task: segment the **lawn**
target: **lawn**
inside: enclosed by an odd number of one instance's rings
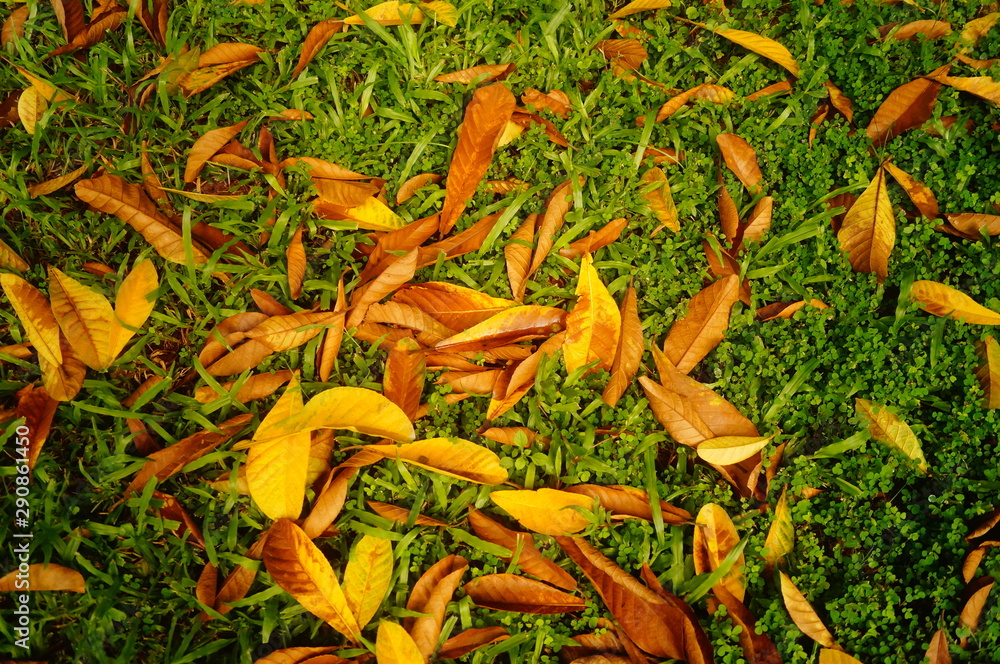
[[[3,2],[0,60],[0,438],[5,445],[0,656],[11,662],[317,664],[522,663],[927,664],[1000,662],[1000,557],[1000,344],[1000,95],[1000,7],[976,2],[711,1],[341,3],[337,2]]]

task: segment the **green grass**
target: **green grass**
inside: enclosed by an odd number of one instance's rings
[[[595,267],[618,300],[634,277],[646,343],[659,343],[705,279],[704,234],[721,234],[716,209],[717,133],[733,130],[754,146],[776,211],[763,245],[739,257],[753,284],[754,306],[816,297],[832,307],[761,324],[745,305],[736,305],[726,340],[693,371],[768,433],[779,428],[790,449],[772,485],[772,502],[784,484],[792,497],[808,486],[826,489],[814,498],[791,501],[797,540],[789,571],[846,651],[867,664],[919,663],[934,630],[945,628],[953,645],[964,633],[958,621],[967,524],[997,503],[1000,415],[981,408],[974,345],[984,328],[927,316],[902,297],[912,280],[931,279],[959,288],[988,306],[1000,309],[1000,246],[994,237],[971,243],[933,231],[931,222],[903,215],[910,202],[891,184],[898,236],[886,283],[852,271],[837,242],[824,201],[834,188],[861,191],[885,156],[932,188],[945,212],[989,212],[1000,200],[999,110],[983,100],[943,87],[932,119],[959,117],[941,137],[915,129],[872,152],[862,130],[890,90],[946,62],[961,24],[987,11],[974,2],[882,5],[745,0],[721,17],[698,1],[629,18],[651,36],[642,75],[676,89],[717,81],[740,96],[726,107],[700,102],[649,128],[635,124],[668,99],[662,91],[617,77],[592,45],[611,34],[610,4],[473,0],[459,4],[459,24],[354,29],[334,37],[297,79],[291,80],[303,38],[317,21],[347,14],[332,3],[265,2],[261,4],[177,3],[171,14],[166,51],[239,40],[267,49],[261,62],[188,99],[161,87],[141,109],[124,94],[163,56],[136,19],[127,21],[78,61],[68,54],[37,64],[64,40],[49,4],[33,4],[26,38],[4,48],[1,93],[24,88],[16,64],[79,96],[80,102],[48,112],[34,137],[17,125],[0,130],[0,226],[2,238],[33,266],[23,277],[44,290],[48,264],[89,285],[101,284],[82,265],[100,261],[122,276],[140,256],[154,257],[162,282],[154,315],[110,371],[89,373],[78,399],[62,404],[36,470],[34,555],[83,572],[88,593],[37,593],[31,655],[12,649],[10,625],[0,627],[4,656],[53,662],[251,662],[282,646],[340,644],[342,638],[276,586],[263,570],[246,598],[226,617],[200,623],[194,583],[206,561],[229,573],[269,522],[247,497],[216,491],[202,481],[231,473],[246,457],[224,445],[158,487],[180,499],[203,529],[205,550],[179,538],[149,507],[152,488],[121,503],[123,489],[142,462],[122,415],[122,401],[149,376],[165,376],[183,387],[158,391],[131,410],[165,446],[249,409],[257,423],[274,401],[196,403],[190,394],[207,381],[194,362],[212,327],[228,315],[255,310],[249,290],[258,287],[290,306],[283,255],[297,225],[306,225],[309,266],[299,308],[333,306],[338,278],[355,284],[364,232],[331,230],[310,215],[311,186],[304,174],[288,173],[285,191],[269,201],[264,177],[209,164],[201,178],[248,194],[239,205],[219,206],[172,198],[188,225],[204,221],[253,245],[273,217],[272,238],[244,262],[216,256],[206,267],[163,262],[138,233],[113,216],[89,212],[69,189],[31,200],[26,187],[86,164],[139,184],[142,140],[165,187],[182,188],[186,153],[204,130],[248,119],[240,140],[251,147],[264,123],[274,132],[279,158],[313,155],[386,180],[390,198],[407,177],[424,172],[446,174],[471,87],[433,82],[437,74],[479,64],[514,62],[518,67],[505,83],[512,91],[562,89],[574,103],[568,120],[549,115],[572,146],[560,149],[536,127],[497,152],[486,178],[518,178],[531,183],[530,195],[497,197],[481,186],[457,229],[506,207],[516,209],[482,251],[418,271],[415,281],[444,280],[508,298],[502,247],[527,213],[539,211],[556,184],[584,175],[554,252],[618,215],[632,219],[621,240],[595,254]],[[458,436],[484,443],[500,454],[513,482],[528,488],[587,482],[645,487],[694,513],[708,501],[724,506],[745,539],[748,606],[788,663],[816,662],[818,648],[793,626],[760,555],[771,519],[663,433],[636,382],[613,411],[599,402],[606,374],[567,377],[561,360],[542,364],[536,387],[496,425],[524,425],[553,440],[548,452],[499,446],[477,436],[488,402],[474,398],[443,406],[444,387],[428,385],[424,398],[439,406],[417,424],[418,437]],[[469,558],[472,576],[507,570],[507,564],[451,530],[404,528],[366,511],[364,500],[391,502],[455,524],[471,505],[489,506],[488,490],[385,462],[356,477],[337,525],[342,534],[320,543],[338,573],[359,533],[377,531],[394,539],[396,577],[379,616],[401,618],[410,588],[428,566],[451,552]],[[535,536],[540,547],[578,576],[589,607],[579,615],[531,616],[477,609],[459,592],[449,610],[444,631],[500,624],[515,637],[465,657],[464,662],[554,662],[570,636],[593,630],[606,608],[549,537]],[[691,562],[691,529],[629,521],[587,529],[588,539],[631,573],[647,561],[668,589],[685,595],[698,587]],[[307,396],[337,384],[380,389],[386,353],[347,335],[330,384],[319,383],[314,364],[317,341],[267,358],[259,369],[300,369]],[[633,154],[645,144],[684,150],[685,160],[667,170],[682,230],[649,237],[657,222],[642,212],[640,168]],[[855,436],[864,427],[853,411],[856,396],[892,406],[917,431],[932,472],[924,478],[880,443]],[[803,68],[791,94],[746,101],[742,97],[786,77],[781,68],[675,16],[761,33],[782,41]],[[528,286],[528,303],[570,307],[577,263],[552,254]],[[953,662],[1000,662],[1000,611],[994,593],[966,650],[952,649]],[[878,26],[934,17],[951,22],[957,34],[938,41],[877,42]],[[840,117],[827,118],[810,149],[805,137],[828,78],[855,102],[855,131]],[[743,661],[732,625],[708,615],[704,596],[691,601],[723,664]],[[0,363],[0,408],[13,408],[15,391],[40,377],[34,360]],[[430,188],[395,209],[407,221],[439,210],[445,190]],[[0,308],[5,344],[25,340],[11,307]],[[725,169],[726,181],[744,217],[755,202]],[[983,59],[999,52],[1000,28],[994,28],[971,54]],[[285,107],[307,110],[312,122],[266,122]],[[979,573],[1000,578],[998,557],[988,551]],[[956,65],[953,75],[998,75],[998,66],[978,73]],[[338,436],[341,449],[359,443],[360,436]],[[648,352],[639,375],[656,375]],[[14,568],[6,547],[0,568]],[[137,131],[120,130],[130,114]],[[9,441],[17,422],[3,424]],[[11,541],[4,517],[0,539]]]

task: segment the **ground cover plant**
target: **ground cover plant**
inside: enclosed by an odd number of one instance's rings
[[[0,402],[7,512],[2,520],[3,656],[14,662],[472,662],[983,663],[1000,661],[1000,611],[996,599],[1000,430],[1000,284],[999,7],[971,2],[637,2],[187,3],[5,3],[0,72],[0,284],[3,288]]]

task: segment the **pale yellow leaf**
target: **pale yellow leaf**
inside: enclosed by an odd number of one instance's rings
[[[509,514],[525,527],[538,533],[557,536],[582,531],[590,522],[587,517],[573,507],[579,507],[589,510],[594,502],[590,497],[558,490],[544,488],[537,490],[494,491],[490,496],[494,503]]]

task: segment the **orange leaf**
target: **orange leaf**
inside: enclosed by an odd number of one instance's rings
[[[599,361],[599,367],[610,371],[616,354],[621,327],[621,315],[613,300],[594,269],[591,255],[587,253],[583,258],[576,289],[577,301],[572,310],[566,318],[566,336],[563,343],[563,351],[567,369],[571,372],[595,361]]]
[[[226,42],[215,45],[200,55],[197,68],[204,68],[219,65],[244,62],[254,63],[260,59],[260,54],[264,49],[250,44],[235,42]]]
[[[963,213],[959,214],[946,214],[944,215],[951,225],[960,232],[974,237],[978,239],[984,233],[991,236],[1000,235],[1000,215],[973,213]]]
[[[982,407],[996,409],[1000,409],[1000,346],[994,336],[988,336],[982,341],[977,343],[977,351],[984,363],[977,369],[976,373],[985,395]]]
[[[502,132],[516,105],[516,100],[508,88],[500,82],[477,90],[466,109],[457,144],[451,163],[446,184],[446,195],[440,219],[440,231],[443,236],[452,229],[488,168]]]
[[[928,664],[951,664],[951,659],[948,648],[947,634],[945,630],[939,629],[932,638],[927,651],[924,656],[928,660]]]
[[[760,189],[759,185],[762,175],[758,165],[755,151],[745,140],[735,134],[721,133],[715,137],[727,166],[752,194],[757,194]]]
[[[823,84],[827,89],[831,105],[846,118],[849,123],[853,121],[853,112],[852,101],[835,85],[830,80]]]
[[[548,93],[542,93],[541,91],[531,88],[527,88],[521,97],[521,102],[526,106],[533,107],[537,110],[546,109],[564,118],[568,117],[570,109],[570,99],[565,93],[559,90],[552,90]]]
[[[351,301],[352,309],[346,323],[347,328],[357,327],[364,318],[369,306],[377,302],[411,280],[417,267],[418,249],[413,249],[390,264],[386,268],[378,277],[365,286],[353,291]]]
[[[439,258],[439,254],[443,252],[446,259],[454,258],[480,249],[487,236],[496,224],[502,214],[502,211],[495,214],[487,215],[465,230],[421,249],[418,267],[424,267],[436,263]]]
[[[303,70],[336,33],[342,30],[343,21],[336,19],[326,19],[318,23],[311,28],[303,43],[298,63],[292,75],[292,80],[296,79]]]
[[[766,196],[759,201],[755,206],[746,223],[741,229],[740,237],[738,241],[756,243],[760,241],[762,237],[770,228],[772,217],[772,212],[774,199],[770,196]]]
[[[17,404],[14,415],[18,418],[25,417],[25,426],[31,431],[28,440],[27,465],[29,470],[33,469],[42,448],[49,434],[56,410],[59,402],[51,398],[44,387],[35,387],[31,383],[16,392]]]
[[[805,634],[821,645],[830,648],[835,647],[834,639],[808,601],[791,580],[784,572],[780,572],[780,584],[785,606],[797,627]]]
[[[463,590],[477,606],[498,610],[535,614],[552,614],[584,610],[586,604],[584,599],[556,589],[544,583],[512,574],[489,574],[477,578],[464,585]]]
[[[745,97],[749,101],[753,101],[765,96],[776,94],[788,93],[792,91],[792,85],[787,81],[783,81],[767,86]]]
[[[436,214],[410,223],[399,229],[384,234],[378,240],[359,276],[359,284],[365,284],[382,272],[400,257],[396,252],[408,252],[417,248],[437,230],[438,224],[438,218]]]
[[[591,497],[598,500],[602,507],[616,515],[630,516],[639,518],[649,521],[653,521],[653,512],[648,492],[633,487],[618,485],[603,486],[588,484],[566,487],[565,491]],[[691,514],[666,502],[661,500],[660,505],[661,512],[664,522],[670,525],[682,525],[691,522]]]
[[[627,290],[620,309],[621,332],[611,371],[611,375],[602,395],[603,401],[613,408],[625,391],[638,370],[644,350],[644,343],[642,333],[642,324],[638,317],[637,298],[635,289],[631,284]]]
[[[86,592],[84,577],[78,571],[56,564],[29,564],[28,573],[20,577],[21,581],[18,581],[19,570],[15,569],[0,579],[0,592],[19,591],[68,591],[82,593]],[[28,583],[27,587],[22,586],[26,579]]]
[[[345,502],[349,484],[356,472],[355,468],[338,469],[334,468],[328,472],[326,479],[308,515],[302,524],[303,531],[311,539],[317,538],[334,522],[341,511]]]
[[[492,297],[472,289],[442,282],[426,282],[419,284],[413,284],[403,287],[393,297],[393,301],[399,301],[417,307],[430,315],[451,329],[463,331],[485,321],[511,307],[516,305],[515,301]]]
[[[435,345],[436,350],[463,351],[474,351],[485,350],[532,339],[546,337],[563,329],[566,323],[567,316],[565,310],[537,305],[523,305],[506,309],[475,325]]]
[[[990,576],[985,576],[974,580],[968,584],[963,593],[964,604],[960,614],[960,623],[974,633],[977,629],[990,592],[995,582],[994,578]],[[964,636],[959,643],[962,648],[966,647],[968,639]]]
[[[937,76],[929,75],[935,81],[974,95],[998,105],[1000,105],[1000,83],[990,76],[966,77]]]
[[[694,535],[693,554],[694,564],[696,575],[717,570],[731,550],[739,544],[739,536],[730,518],[721,507],[713,503],[708,503],[702,507],[697,516]],[[745,594],[746,581],[743,571],[746,557],[741,553],[731,568],[718,583],[742,603]]]
[[[866,134],[872,142],[879,146],[883,145],[896,136],[910,129],[923,125],[931,116],[941,87],[940,83],[923,78],[919,78],[895,89],[880,106],[866,129]]]
[[[1000,325],[1000,313],[979,304],[966,294],[943,284],[933,281],[921,280],[913,283],[911,288],[910,295],[911,300],[917,302],[920,308],[936,316],[949,317],[972,324],[991,325]]]
[[[483,539],[511,551],[512,555],[501,559],[511,563],[514,559],[513,554],[520,548],[520,554],[517,558],[517,565],[525,572],[552,584],[573,591],[577,586],[577,581],[562,568],[551,560],[543,556],[535,546],[532,536],[527,533],[510,530],[478,510],[474,510],[469,513],[469,522],[476,534]]]
[[[232,140],[246,125],[248,121],[244,120],[234,125],[209,130],[196,141],[189,152],[184,174],[184,183],[191,183],[195,180],[207,161],[217,153],[221,148]]]
[[[417,343],[411,339],[404,338],[396,342],[388,357],[383,382],[383,392],[388,399],[400,407],[412,421],[419,409],[426,369],[423,355]]]
[[[936,219],[939,215],[938,203],[934,194],[926,185],[916,180],[910,175],[887,160],[883,165],[904,190],[911,201],[915,205],[922,215],[929,219]],[[1000,225],[996,231],[1000,234]]]
[[[739,297],[739,279],[735,276],[728,276],[714,283],[702,290],[690,300],[687,312],[684,317],[673,324],[664,342],[664,353],[681,373],[689,373],[697,363],[721,342],[729,325],[730,310]]]
[[[726,589],[725,585],[719,584],[713,589],[717,599],[727,607],[727,617],[737,626],[741,628],[738,638],[747,660],[750,664],[780,664],[781,660],[779,652],[773,642],[765,635],[757,631],[756,620],[744,604]]]
[[[529,278],[540,267],[554,244],[556,235],[563,225],[566,215],[573,205],[572,184],[569,180],[558,185],[550,195],[546,203],[546,208],[538,232],[538,238],[528,274]]]
[[[496,491],[490,494],[491,500],[525,527],[542,534],[553,535],[562,535],[579,532],[589,525],[589,519],[573,507],[591,508],[593,501],[588,497],[559,490],[543,488],[538,490],[526,490]]]
[[[410,178],[400,186],[396,196],[396,203],[399,205],[408,200],[419,190],[429,184],[435,184],[439,182],[443,179],[440,175],[429,173],[423,173]]]
[[[635,39],[615,39],[598,41],[594,48],[599,51],[610,62],[632,71],[637,71],[648,57],[648,53],[639,40]]]
[[[774,320],[780,318],[787,319],[791,319],[794,313],[802,309],[808,304],[809,306],[820,310],[829,308],[828,305],[817,299],[811,299],[808,301],[800,301],[792,303],[776,303],[762,307],[756,311],[757,320],[766,321]]]
[[[300,225],[296,230],[286,250],[287,274],[290,294],[293,300],[298,298],[301,292],[306,269],[306,256],[302,238],[302,228]]]
[[[464,84],[481,83],[505,80],[514,70],[516,66],[512,63],[491,65],[481,65],[436,76],[433,81],[444,83],[460,83]]]
[[[369,500],[365,502],[375,513],[382,517],[401,524],[408,524],[411,510],[394,505]],[[449,524],[430,518],[418,513],[414,521],[414,525],[420,526],[449,527]]]
[[[731,245],[737,240],[738,235],[741,224],[737,208],[725,185],[721,170],[718,175],[719,183],[718,204],[722,233]]]
[[[416,583],[411,593],[406,606],[407,610],[430,615],[418,618],[410,617],[404,618],[404,626],[411,636],[424,657],[428,658],[436,648],[444,618],[446,608],[464,573],[468,566],[466,559],[456,555],[450,555],[429,568]]]
[[[837,236],[842,250],[848,254],[848,258],[855,271],[876,274],[880,283],[888,276],[888,260],[894,246],[896,237],[895,220],[890,200],[886,188],[884,168],[877,169],[876,175],[845,216]]]
[[[641,179],[644,192],[642,196],[662,226],[676,232],[680,230],[678,215],[672,196],[669,183],[665,174],[659,167],[653,167],[644,173]]]
[[[514,234],[504,249],[508,279],[510,283],[513,299],[518,302],[523,301],[531,259],[535,227],[538,214],[531,213]]]
[[[920,20],[907,23],[900,26],[896,31],[886,35],[883,39],[906,40],[915,38],[918,34],[923,35],[923,40],[927,40],[934,39],[951,34],[952,30],[949,22],[930,19],[928,20]]]
[[[483,646],[493,644],[511,637],[505,628],[497,626],[498,627],[470,628],[448,639],[441,647],[438,653],[438,659],[456,659]]]
[[[598,230],[592,231],[586,236],[559,250],[560,255],[570,259],[588,253],[594,253],[599,249],[609,245],[617,240],[628,223],[627,218],[621,217],[610,221]]]
[[[13,274],[5,273],[0,276],[0,283],[8,299],[23,327],[29,341],[41,358],[45,358],[51,365],[60,365],[63,361],[60,345],[60,329],[54,316],[48,299],[39,291],[22,278]]]

